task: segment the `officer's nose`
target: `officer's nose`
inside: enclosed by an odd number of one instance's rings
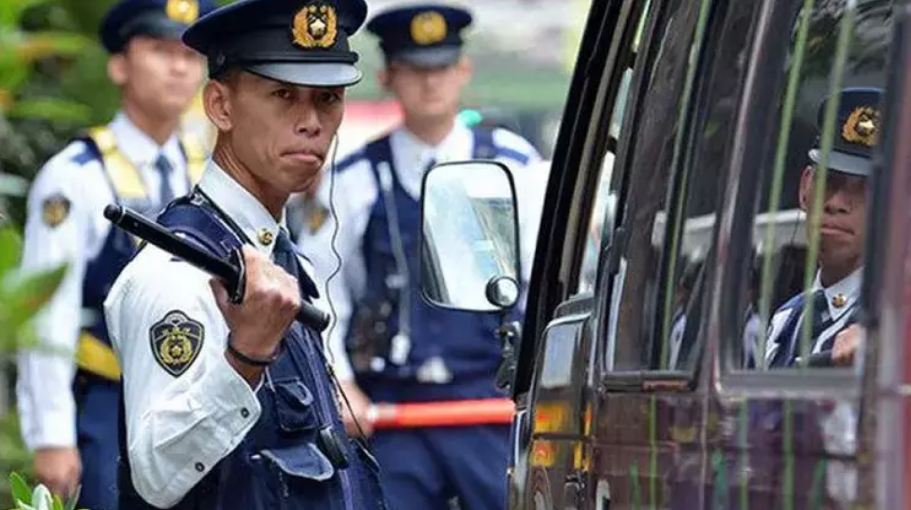
[[[296,106],[296,121],[295,130],[297,134],[308,136],[316,136],[320,134],[321,128],[321,123],[317,108],[309,94],[306,99],[298,102]]]

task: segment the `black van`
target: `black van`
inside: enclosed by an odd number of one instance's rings
[[[911,508],[911,351],[908,347],[911,259],[911,2],[902,0],[598,0],[592,3],[552,164],[530,282],[519,290],[518,244],[517,205],[522,205],[522,178],[491,162],[449,163],[430,170],[424,181],[424,298],[439,305],[496,314],[525,297],[526,320],[504,368],[516,406],[509,500],[510,509],[773,509]],[[864,228],[845,233],[863,245],[850,290],[830,296],[831,310],[851,309],[852,361],[834,366],[831,351],[813,343],[810,325],[795,327],[792,361],[775,367],[769,361],[781,313],[811,314],[809,297],[826,286],[820,260],[833,252],[819,241],[828,227],[806,215],[830,207],[833,147],[852,138],[872,147],[871,171],[852,207],[865,215]],[[883,100],[840,117],[836,98],[845,89],[884,90]],[[456,199],[478,220],[451,229],[438,213]]]

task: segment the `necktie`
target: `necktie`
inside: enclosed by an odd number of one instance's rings
[[[813,324],[811,338],[814,343],[826,329],[831,326],[833,322],[829,310],[826,296],[823,290],[819,289],[813,294]],[[811,350],[813,346],[811,343]]]
[[[274,260],[275,264],[281,267],[293,277],[300,278],[298,261],[296,257],[294,247],[288,235],[284,229],[279,229],[279,233],[275,241],[274,254]]]
[[[159,202],[162,207],[166,205],[174,199],[174,192],[170,185],[170,177],[173,167],[164,154],[160,154],[155,163],[155,167],[160,175]]]

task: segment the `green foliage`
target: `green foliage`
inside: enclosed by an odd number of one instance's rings
[[[76,495],[64,502],[59,496],[53,495],[50,492],[44,485],[39,484],[32,490],[29,489],[28,485],[22,477],[16,473],[12,473],[9,478],[10,485],[12,489],[13,502],[14,506],[12,510],[75,510],[76,503],[78,499],[78,489]]]

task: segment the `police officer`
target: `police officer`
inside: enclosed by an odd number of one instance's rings
[[[371,434],[367,412],[372,402],[446,401],[500,397],[493,380],[500,361],[502,346],[495,332],[499,322],[496,316],[445,311],[433,308],[421,300],[419,266],[420,201],[421,183],[425,172],[436,163],[477,158],[501,160],[519,177],[541,158],[527,141],[508,131],[477,126],[470,128],[457,121],[460,94],[471,78],[471,64],[462,52],[462,31],[473,21],[470,13],[460,8],[434,4],[422,4],[388,10],[372,18],[367,29],[379,38],[386,65],[377,77],[382,86],[399,100],[404,114],[403,125],[346,158],[322,182],[317,194],[327,211],[334,205],[339,229],[336,244],[332,214],[322,214],[322,221],[310,223],[299,244],[315,265],[319,282],[329,281],[329,298],[338,319],[330,338],[336,368],[364,434]],[[383,487],[392,507],[400,509],[445,508],[450,497],[457,496],[465,510],[501,509],[505,502],[505,476],[508,457],[508,427],[501,425],[478,426],[377,432],[373,437],[374,452],[383,468]],[[330,280],[336,264],[331,248],[341,253],[341,273]],[[357,432],[350,416],[346,416],[350,432]],[[345,344],[352,348],[350,356],[345,356]]]
[[[125,508],[249,509],[258,508],[365,510],[384,508],[370,454],[347,439],[324,361],[319,334],[294,320],[301,302],[316,297],[316,286],[302,267],[284,225],[283,211],[289,195],[309,187],[325,162],[342,117],[345,88],[361,79],[348,41],[367,17],[364,0],[242,0],[201,19],[186,32],[183,41],[208,57],[210,79],[203,91],[204,110],[218,131],[212,160],[191,196],[173,202],[157,221],[221,258],[240,248],[246,269],[243,303],[233,304],[223,283],[154,247],[146,246],[119,276],[105,304],[112,338],[123,365],[125,432],[122,437],[121,505]]]
[[[811,353],[833,351],[836,343],[841,344],[834,358],[835,364],[849,364],[853,356],[853,349],[845,349],[846,343],[856,346],[861,327],[855,324],[862,277],[861,271],[865,236],[867,178],[872,170],[871,154],[880,134],[880,114],[881,90],[869,88],[850,88],[840,92],[837,130],[833,149],[829,156],[825,196],[819,220],[819,268],[812,288],[811,343],[809,347]],[[794,365],[800,353],[801,331],[804,318],[804,294],[800,293],[787,302],[775,312],[770,323],[766,359],[770,367],[785,367]],[[804,169],[800,182],[799,201],[801,208],[808,212],[807,225],[813,225],[812,206],[816,175],[815,168],[811,165]],[[816,165],[820,160],[820,148],[814,148],[808,154]],[[824,113],[825,101],[819,109],[820,125]]]
[[[211,7],[209,1],[185,0],[121,0],[108,11],[100,30],[101,41],[110,54],[107,68],[109,77],[122,90],[121,110],[110,124],[90,129],[51,159],[37,175],[28,198],[23,267],[27,272],[66,263],[69,267],[61,287],[36,326],[42,344],[76,354],[74,359],[58,352],[38,351],[24,353],[19,359],[18,402],[25,445],[34,451],[34,467],[37,478],[57,494],[72,494],[81,481],[80,506],[98,510],[116,509],[117,412],[120,370],[103,321],[102,303],[114,279],[136,249],[132,238],[110,227],[101,215],[105,205],[117,201],[145,213],[153,213],[173,198],[186,193],[202,172],[205,156],[202,144],[178,134],[182,114],[191,103],[205,75],[202,57],[178,40],[184,28]]]

